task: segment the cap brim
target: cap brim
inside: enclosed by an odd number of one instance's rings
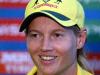
[[[38,12],[33,13],[24,19],[19,30],[21,32],[28,27],[32,20],[35,18],[39,16],[46,16],[54,20],[60,24],[64,26],[68,26],[67,27],[77,24],[74,22],[69,18],[59,13],[51,11],[46,10],[42,10],[44,11]]]

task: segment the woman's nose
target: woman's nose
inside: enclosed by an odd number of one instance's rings
[[[53,50],[53,46],[52,42],[49,38],[45,38],[42,43],[42,51],[49,51]]]

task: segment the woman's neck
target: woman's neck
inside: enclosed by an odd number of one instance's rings
[[[55,75],[77,75],[77,62],[74,62],[67,70],[58,74],[55,74]],[[39,72],[37,73],[37,75],[46,75]],[[53,75],[52,73],[51,75]],[[47,75],[47,74],[46,74]]]

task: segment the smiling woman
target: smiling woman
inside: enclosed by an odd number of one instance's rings
[[[60,5],[60,3],[55,3],[56,0],[55,1],[51,0],[46,3],[50,4],[55,5],[59,8],[53,8],[53,6],[51,10],[51,7],[43,6],[37,9],[33,7],[36,1],[32,0],[31,0],[28,5],[26,9],[26,12],[25,19],[22,24],[20,28],[20,32],[21,31],[25,30],[26,38],[27,48],[33,61],[35,65],[35,67],[33,67],[32,71],[29,72],[28,75],[92,75],[92,70],[89,68],[91,68],[87,62],[82,52],[83,51],[82,49],[84,45],[86,38],[86,29],[84,26],[84,12],[82,7],[78,1],[74,0],[63,0]],[[34,6],[40,5],[45,3],[41,0],[42,1],[39,1],[37,5]],[[72,3],[73,7],[71,5]],[[65,10],[65,12],[62,11]]]
[[[32,58],[33,58],[35,65],[36,63],[38,67],[40,71],[39,71],[40,73],[38,74],[42,74],[43,71],[43,74],[47,74],[48,75],[48,74],[57,75],[60,73],[62,73],[64,75],[61,71],[63,71],[63,72],[67,74],[66,72],[67,72],[66,70],[70,68],[69,67],[73,64],[73,66],[77,66],[75,65],[74,65],[76,62],[76,49],[75,51],[76,47],[76,38],[71,30],[67,29],[66,30],[59,25],[57,23],[50,19],[46,17],[42,17],[44,16],[40,17],[39,17],[33,20],[29,26],[29,32],[27,38],[27,46]],[[73,69],[74,71],[74,68]],[[65,72],[64,71],[65,69]]]

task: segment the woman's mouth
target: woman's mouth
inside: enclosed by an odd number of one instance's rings
[[[41,55],[40,58],[41,60],[48,61],[53,60],[57,58],[57,56],[46,56],[48,55],[44,56],[46,55]]]
[[[57,56],[45,55],[40,55],[39,58],[40,58],[40,62],[46,66],[46,65],[50,65],[55,63],[57,58]]]

